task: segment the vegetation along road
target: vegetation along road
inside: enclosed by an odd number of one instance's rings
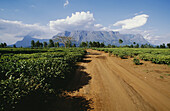
[[[89,100],[94,101],[90,105],[93,109],[91,110],[100,111],[170,111],[170,76],[168,75],[170,72],[170,67],[167,65],[154,64],[148,61],[142,61],[143,65],[135,65],[132,60],[132,58],[127,59],[123,59],[112,56],[114,55],[109,56],[109,54],[101,51],[91,50],[93,49],[87,49],[88,54],[85,59],[84,62],[79,64],[81,66],[80,70],[77,75],[83,72],[86,74],[86,77],[79,78],[79,82],[89,82],[77,91],[73,92],[69,92],[71,96],[82,96]],[[89,75],[92,79],[86,79]],[[70,87],[72,87],[76,84],[71,84]],[[77,76],[75,76],[74,80],[77,80]]]

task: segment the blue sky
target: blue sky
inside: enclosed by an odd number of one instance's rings
[[[50,38],[57,33],[66,30],[79,30],[77,29],[86,30],[94,30],[119,31],[122,33],[139,33],[143,35],[147,40],[154,44],[158,44],[170,42],[170,11],[169,13],[170,7],[170,0],[0,0],[0,42],[6,42],[9,44],[15,43],[18,40],[22,40],[23,36],[30,34],[37,38]]]

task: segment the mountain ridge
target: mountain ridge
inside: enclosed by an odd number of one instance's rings
[[[123,41],[124,42],[120,45],[129,45],[133,44],[133,42],[140,45],[143,44],[148,44],[150,43],[146,40],[145,40],[143,36],[139,34],[122,34],[118,32],[110,31],[88,31],[83,30],[79,30],[75,31],[65,31],[61,33],[54,35],[51,39],[57,38],[55,37],[60,36],[73,37],[74,41],[72,42],[74,43],[78,46],[79,46],[81,42],[92,41],[104,42],[106,46],[107,45],[109,44],[119,46],[119,39],[122,39]],[[49,39],[41,39],[33,38],[32,36],[28,35],[24,37],[23,40],[19,41],[18,41],[14,44],[18,47],[30,47],[31,45],[31,41],[34,40],[35,42],[39,40],[41,42],[47,42],[48,44]]]
[[[25,47],[30,47],[31,45],[31,41],[34,40],[35,42],[39,40],[41,42],[48,42],[49,39],[41,39],[33,38],[32,36],[28,35],[26,36],[24,36],[23,40],[19,41],[18,41],[15,43],[16,47],[22,47],[20,46]]]
[[[82,43],[80,42],[93,41],[104,42],[106,45],[111,44],[111,45],[115,45],[119,46],[120,44],[119,43],[119,39],[122,39],[123,41],[124,42],[120,45],[130,45],[133,44],[134,41],[135,43],[140,45],[143,44],[147,44],[145,43],[149,44],[150,43],[146,40],[145,40],[143,36],[139,34],[120,34],[119,32],[109,31],[92,31],[76,30],[78,31],[73,31],[71,32],[67,31],[60,33],[56,34],[58,35],[53,36],[53,38],[57,38],[55,37],[60,36],[73,37],[73,38],[76,42],[78,44]]]

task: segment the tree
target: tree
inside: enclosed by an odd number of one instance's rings
[[[40,47],[40,43],[39,40],[35,43],[35,47],[38,47],[36,48]]]
[[[156,46],[156,48],[160,48],[160,46]]]
[[[100,43],[98,42],[96,42],[96,47],[100,47]]]
[[[40,42],[40,47],[43,48],[43,43]]]
[[[48,44],[46,43],[48,42],[43,42],[44,49],[45,48],[46,48]]]
[[[73,47],[76,47],[76,44],[73,44]]]
[[[58,48],[59,48],[59,42],[55,42],[54,46]]]
[[[13,48],[16,48],[16,45],[14,43]]]
[[[167,43],[168,48],[170,48],[170,43]]]
[[[122,44],[123,42],[123,40],[121,39],[119,39],[119,44]]]
[[[160,48],[166,48],[165,44],[163,43],[164,44],[160,45]]]
[[[2,42],[0,45],[0,48],[4,48],[4,44]]]
[[[51,38],[49,41],[48,47],[54,47],[54,42]]]
[[[89,43],[90,42],[86,41],[87,47],[89,47]]]
[[[35,43],[33,39],[31,42],[31,47],[34,48],[35,47]]]
[[[144,45],[142,43],[141,48],[144,48]]]
[[[6,45],[8,44],[4,43],[4,48],[8,46]]]
[[[80,45],[80,47],[87,47],[87,43],[86,42],[82,42]]]
[[[105,47],[105,45],[103,41],[100,45],[100,47]]]
[[[89,47],[93,47],[93,44],[90,40],[89,45]]]
[[[139,44],[138,43],[135,47],[135,48],[139,48]]]
[[[64,44],[65,48],[67,47],[67,44],[71,44],[71,40],[74,38],[71,37],[61,36],[58,36],[52,40],[58,40],[56,41],[60,42]]]
[[[131,44],[130,47],[131,48],[135,47]]]
[[[97,47],[97,44],[94,40],[92,44],[93,47]]]
[[[111,44],[108,44],[108,48],[111,48]]]
[[[117,46],[115,45],[110,46],[113,48],[114,48]]]

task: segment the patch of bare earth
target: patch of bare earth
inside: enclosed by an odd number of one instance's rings
[[[133,58],[125,59],[121,59],[113,56],[109,56],[109,54],[103,52],[87,49],[88,54],[82,63],[79,63],[79,68],[74,78],[72,83],[68,86],[71,88],[75,87],[77,89],[70,90],[69,95],[74,97],[78,96],[86,98],[86,100],[91,101],[90,104],[91,108],[86,109],[88,110],[101,111],[170,111],[170,67],[166,65],[162,65],[154,64],[148,61],[140,61],[144,64],[140,65],[134,65],[132,59]]]

